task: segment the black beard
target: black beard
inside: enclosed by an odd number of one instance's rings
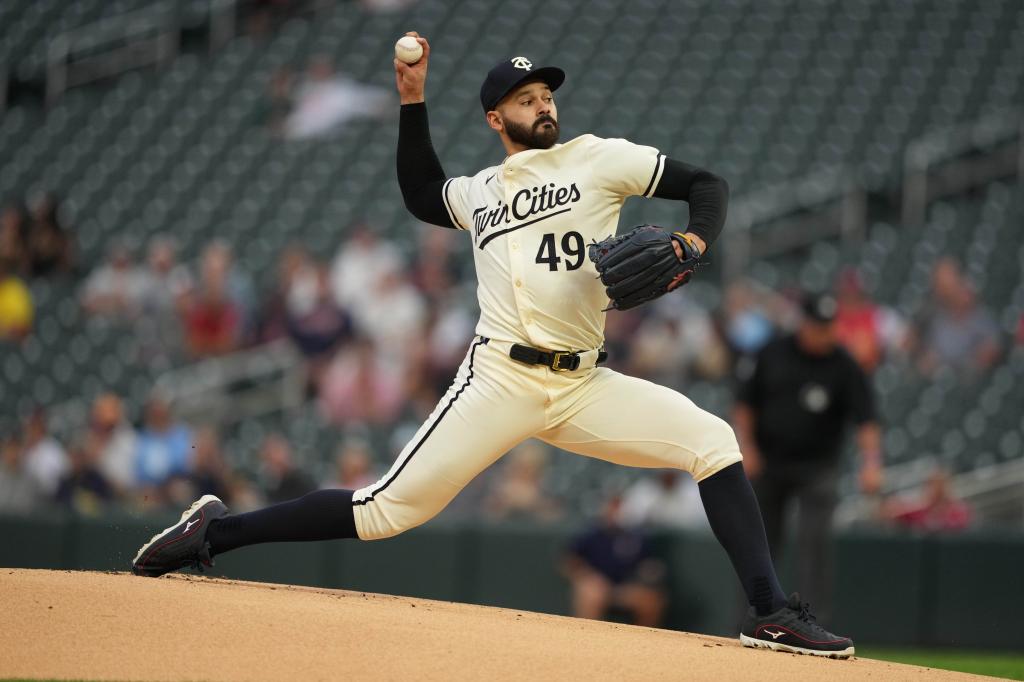
[[[510,121],[505,121],[505,131],[511,141],[531,149],[550,149],[557,141],[560,133],[558,124],[551,116],[542,116],[530,127]],[[550,127],[542,125],[545,123],[551,123]]]

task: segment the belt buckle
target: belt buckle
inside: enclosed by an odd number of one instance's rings
[[[553,359],[551,367],[552,370],[558,372],[574,371],[579,368],[580,360],[579,353],[569,352],[563,352],[555,351],[553,354]],[[561,364],[562,358],[567,357],[567,356],[572,358],[569,367],[562,367]]]

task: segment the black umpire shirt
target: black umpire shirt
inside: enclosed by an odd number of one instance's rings
[[[852,357],[841,346],[825,356],[811,355],[801,350],[794,335],[789,335],[770,342],[758,355],[753,372],[746,381],[740,383],[737,399],[754,410],[754,438],[766,462],[833,462],[839,459],[845,427],[850,423],[861,425],[875,419],[875,408],[868,377]]]

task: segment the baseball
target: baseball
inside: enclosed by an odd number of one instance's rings
[[[417,62],[421,57],[423,53],[423,48],[415,38],[411,36],[404,36],[397,41],[395,45],[395,57],[406,64],[412,64]]]

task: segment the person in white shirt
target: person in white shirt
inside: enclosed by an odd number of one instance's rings
[[[697,485],[690,479],[683,476],[676,469],[665,469],[659,471],[656,476],[645,477],[632,484],[623,494],[621,511],[622,523],[632,526],[647,526],[696,530],[705,531],[709,528]]]
[[[25,424],[23,438],[25,469],[34,480],[37,488],[47,497],[53,497],[62,478],[70,469],[69,458],[64,448],[48,431],[45,412],[40,409],[32,413]]]

